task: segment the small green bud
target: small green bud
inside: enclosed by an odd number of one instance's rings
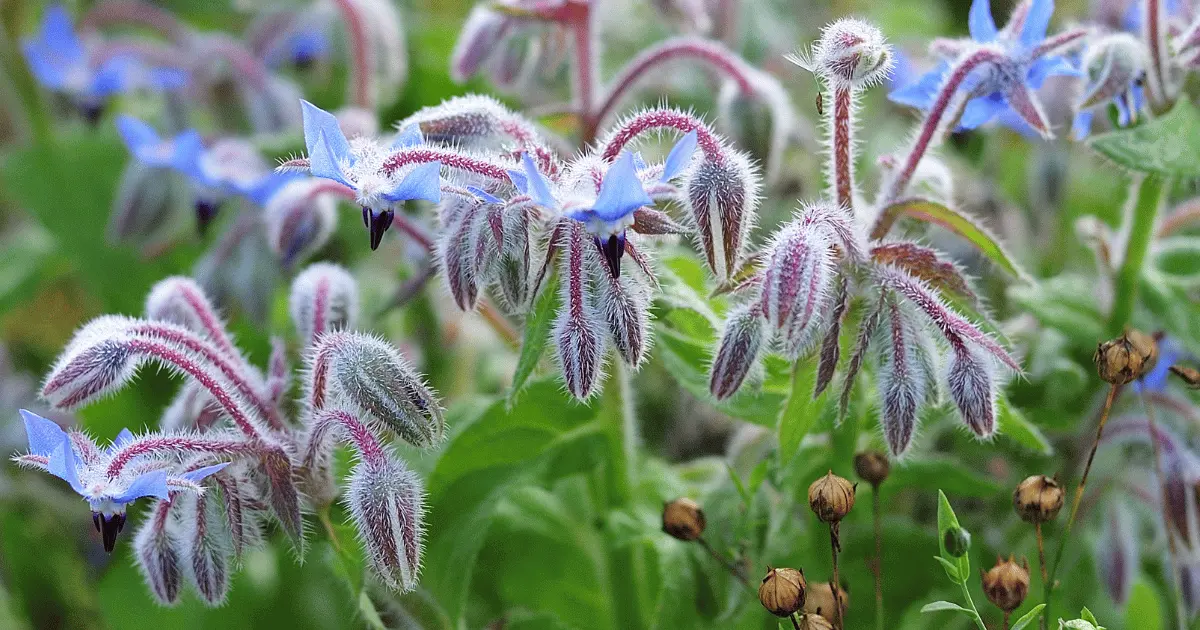
[[[946,531],[943,542],[946,550],[952,557],[959,558],[964,556],[970,548],[971,540],[970,534],[964,529],[960,527],[952,527]]]

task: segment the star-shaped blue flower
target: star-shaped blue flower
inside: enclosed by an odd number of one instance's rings
[[[161,137],[156,130],[144,122],[130,116],[122,115],[117,118],[116,125],[123,142],[136,160],[149,167],[166,168],[185,173],[193,169],[198,157],[203,150],[203,141],[197,130],[186,130],[169,139]]]
[[[161,465],[137,467],[127,465],[117,476],[109,476],[108,468],[113,456],[122,448],[134,440],[134,436],[125,428],[108,447],[100,448],[82,434],[74,434],[81,446],[74,445],[71,436],[54,422],[22,408],[20,412],[28,438],[29,452],[16,458],[20,463],[39,468],[67,482],[71,488],[88,502],[93,513],[93,523],[103,536],[105,549],[111,552],[126,520],[126,505],[140,498],[149,497],[166,500],[172,492],[196,487],[199,482],[226,467],[227,462],[172,474],[172,469],[178,465],[169,461],[154,462]]]
[[[371,249],[376,249],[393,220],[395,204],[409,200],[441,201],[440,162],[422,163],[388,175],[383,169],[384,160],[395,150],[419,146],[424,141],[419,129],[414,124],[400,131],[389,147],[384,147],[368,138],[357,138],[353,144],[345,137],[335,116],[306,101],[302,101],[303,124],[310,171],[314,176],[336,181],[354,190],[363,212],[363,219],[370,232]]]
[[[1027,0],[1018,6],[1004,29],[998,29],[992,17],[989,0],[974,0],[969,13],[970,40],[943,43],[947,53],[959,55],[981,46],[992,46],[1003,50],[1009,61],[1008,67],[977,70],[959,89],[972,95],[966,106],[958,123],[958,130],[974,129],[995,119],[1026,134],[1033,131],[1047,137],[1050,133],[1048,123],[1034,94],[1049,76],[1079,76],[1079,70],[1065,57],[1054,54],[1056,46],[1047,42],[1046,33],[1054,7],[1053,0]],[[895,102],[926,111],[932,107],[953,66],[952,61],[943,60],[932,69],[912,82],[890,93],[889,98]]]

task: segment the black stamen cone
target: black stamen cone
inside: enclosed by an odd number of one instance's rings
[[[96,531],[99,532],[101,531],[100,521],[101,515],[97,512],[92,512],[92,517],[94,526]]]
[[[195,209],[197,220],[198,233],[203,237],[207,232],[209,227],[220,210],[220,202],[206,199],[198,199],[195,204]]]
[[[601,252],[607,264],[609,271],[613,278],[620,278],[620,264],[625,248],[625,234],[622,232],[621,234],[611,235],[604,241],[599,237],[595,237],[595,242],[597,247]]]
[[[122,530],[126,520],[126,515],[123,513],[108,515],[93,512],[93,518],[102,536],[105,551],[110,553],[114,550],[117,537]]]
[[[382,212],[377,215],[373,212],[367,212],[368,224],[370,235],[370,245],[372,250],[376,250],[381,242],[384,234],[390,227],[394,218],[394,211],[389,209]]]
[[[102,102],[90,102],[79,105],[80,113],[86,122],[92,127],[96,127],[103,115],[105,110],[105,104]]]
[[[315,56],[311,54],[302,52],[294,55],[293,60],[294,67],[299,71],[303,72],[312,69],[316,62]]]

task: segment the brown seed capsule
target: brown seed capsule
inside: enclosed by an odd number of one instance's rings
[[[806,581],[802,571],[789,568],[779,568],[769,570],[761,582],[758,592],[759,601],[770,613],[779,617],[787,617],[799,610],[804,606],[806,598]]]
[[[819,615],[829,621],[834,621],[834,612],[836,605],[832,587],[830,582],[813,583],[809,586],[804,607],[804,613],[811,615]],[[849,604],[848,593],[844,588],[838,587],[838,594],[841,604],[841,619],[845,619],[846,612]]]
[[[1157,344],[1153,337],[1139,331],[1130,329],[1119,338],[1102,343],[1098,346],[1094,359],[1099,376],[1105,381],[1117,385],[1127,384],[1143,376],[1153,368],[1157,360],[1158,352]]]
[[[1171,372],[1184,381],[1187,387],[1193,389],[1200,389],[1200,370],[1180,364],[1175,364],[1169,368]]]
[[[799,630],[833,630],[834,627],[831,622],[821,615],[815,614],[804,614],[799,618],[798,625]]]
[[[981,569],[983,589],[989,601],[1005,612],[1011,612],[1022,604],[1028,593],[1030,579],[1027,560],[1023,560],[1023,565],[1017,565],[1010,554],[1008,561],[998,557],[996,566],[984,573]]]
[[[864,451],[856,455],[854,461],[855,472],[861,478],[877,488],[890,474],[890,464],[886,455],[878,451]]]
[[[822,522],[831,523],[840,522],[850,511],[854,506],[856,486],[845,479],[833,474],[831,470],[827,475],[820,478],[811,484],[808,493],[809,506]]]
[[[1024,521],[1035,524],[1047,522],[1054,519],[1064,503],[1064,491],[1055,479],[1042,475],[1035,475],[1027,478],[1018,485],[1013,494],[1013,503],[1015,511]]]
[[[706,526],[706,520],[703,512],[697,503],[687,498],[681,498],[664,504],[662,519],[662,530],[670,536],[683,541],[694,541],[702,535]]]

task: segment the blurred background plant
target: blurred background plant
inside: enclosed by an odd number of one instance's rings
[[[0,628],[267,627],[569,628],[742,627],[934,628],[1042,624],[1118,629],[1194,628],[1200,600],[1200,435],[1195,390],[1200,344],[1200,115],[1193,107],[1200,32],[1189,0],[957,1],[598,0],[469,2],[436,0],[68,2],[60,10],[33,0],[0,0],[0,348],[0,450],[26,453],[20,407],[109,443],[123,429],[153,431],[179,389],[168,374],[144,371],[138,384],[68,415],[39,401],[38,387],[77,328],[103,314],[141,315],[150,289],[167,276],[190,275],[217,305],[248,366],[267,366],[282,353],[301,366],[314,337],[288,299],[308,260],[334,261],[359,285],[358,329],[382,337],[422,374],[443,403],[446,437],[426,451],[395,441],[387,446],[425,485],[424,551],[417,588],[399,595],[354,541],[355,508],[306,487],[304,551],[273,525],[238,557],[221,607],[186,592],[172,608],[158,605],[124,539],[111,556],[68,484],[10,463],[0,468]],[[738,165],[746,222],[733,228],[662,187],[659,223],[632,222],[630,240],[654,256],[624,266],[624,286],[636,285],[639,352],[616,336],[608,376],[586,391],[563,385],[562,343],[549,342],[570,262],[540,278],[548,235],[537,232],[521,285],[495,272],[468,292],[453,274],[452,212],[421,200],[362,211],[372,248],[357,225],[356,192],[332,181],[273,170],[278,162],[308,155],[300,98],[332,113],[345,136],[376,136],[407,120],[427,145],[482,156],[522,172],[518,152],[531,152],[556,193],[545,205],[569,205],[557,169],[598,168],[575,151],[615,147],[633,112],[663,104],[696,115]],[[827,226],[810,250],[828,251],[832,320],[813,319],[818,349],[753,347],[746,371],[728,388],[709,377],[726,320],[757,299],[756,273],[772,287],[796,250],[786,236],[814,222]],[[1022,369],[1017,379],[988,368],[983,407],[968,405],[936,375],[904,405],[889,405],[897,354],[874,356],[905,335],[919,334],[923,291],[931,291]],[[946,74],[978,44],[1026,64],[953,91],[963,108],[930,127],[935,153],[913,152],[913,108],[931,110]],[[824,26],[851,15],[880,32],[852,31],[886,54],[841,81],[822,62],[841,49],[818,47],[804,69],[784,59],[822,39]],[[443,101],[473,92],[501,99],[472,109],[508,121],[503,140],[457,125]],[[857,373],[848,367],[876,301],[893,294],[886,321]],[[937,271],[913,286],[848,259],[856,243],[886,269]],[[795,213],[800,204],[857,212],[853,230]],[[1035,70],[1030,49],[1078,31],[1080,40]],[[1158,358],[1141,369],[1127,359],[1148,352],[1120,337],[1128,325],[1146,332]],[[511,199],[522,191],[444,176],[442,183]],[[843,377],[814,401],[819,356]],[[621,270],[585,247],[591,283]],[[688,129],[663,143],[641,146],[653,168]],[[332,468],[345,473],[361,449],[336,448]],[[953,336],[902,356],[953,353]],[[748,319],[793,334],[764,308]],[[285,402],[303,398],[301,384],[284,386]],[[841,142],[838,112],[853,113]],[[137,527],[151,509],[130,512]]]

